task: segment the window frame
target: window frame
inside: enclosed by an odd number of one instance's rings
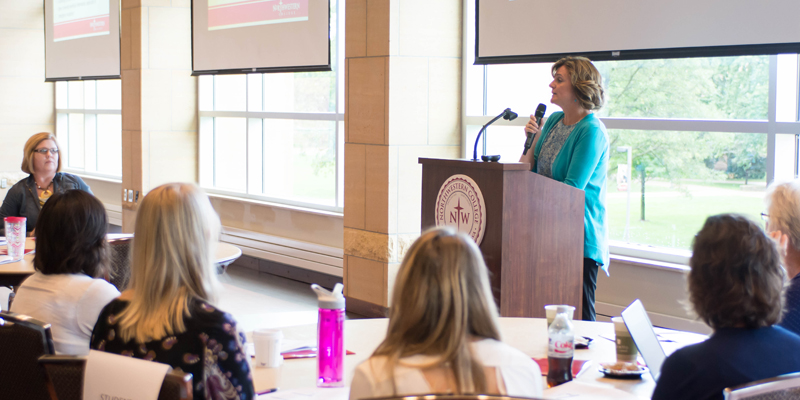
[[[639,118],[599,117],[607,129],[685,132],[701,131],[731,133],[757,133],[767,135],[767,184],[773,182],[775,175],[776,138],[778,134],[795,134],[795,143],[794,177],[799,178],[800,150],[800,117],[800,76],[796,92],[798,108],[795,122],[777,122],[778,55],[770,55],[769,62],[768,104],[767,120],[725,120],[703,119]],[[467,115],[469,60],[468,54],[474,53],[474,36],[475,0],[463,0],[462,49],[465,58],[462,64],[462,94],[461,113],[462,157],[472,159],[472,143],[468,142],[468,126],[483,126],[492,119],[494,115],[487,115],[487,69],[492,65],[480,65],[483,72],[483,115]],[[612,256],[620,256],[683,265],[687,265],[692,251],[644,244],[629,243],[611,239],[609,249]],[[492,126],[519,126],[521,132],[528,119],[521,116],[513,121],[498,121]],[[800,74],[800,54],[796,60]],[[482,135],[483,141],[487,135]]]

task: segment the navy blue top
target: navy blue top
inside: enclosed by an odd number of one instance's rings
[[[723,399],[723,389],[784,374],[800,371],[800,337],[778,326],[756,329],[728,328],[717,330],[707,341],[679,349],[668,357],[662,367],[661,375],[652,397],[653,400],[670,399],[692,400],[697,399]]]
[[[788,330],[800,335],[800,273],[791,279],[790,284],[785,293],[785,312],[782,320],[779,325]]]

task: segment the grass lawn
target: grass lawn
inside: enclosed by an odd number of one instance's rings
[[[677,248],[689,249],[694,236],[701,228],[706,218],[711,215],[730,212],[745,214],[756,221],[760,221],[760,214],[763,210],[763,191],[748,191],[738,189],[738,185],[724,185],[715,184],[701,185],[694,183],[688,187],[688,194],[658,183],[652,185],[648,181],[645,201],[646,221],[640,221],[641,196],[639,190],[631,194],[630,242]],[[615,187],[610,186],[608,200],[609,232],[611,240],[623,240],[626,220],[626,198],[624,192],[617,192]]]

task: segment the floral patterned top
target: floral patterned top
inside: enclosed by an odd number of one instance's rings
[[[244,335],[237,331],[236,324],[231,315],[217,309],[205,302],[196,300],[190,302],[189,310],[191,316],[185,318],[186,332],[140,344],[135,341],[124,342],[116,333],[118,329],[116,317],[130,302],[122,300],[114,300],[103,309],[93,330],[91,341],[91,349],[99,350],[169,364],[174,368],[193,375],[193,387],[194,399],[219,400],[227,399],[246,400],[255,399],[252,377],[247,358],[244,352]]]

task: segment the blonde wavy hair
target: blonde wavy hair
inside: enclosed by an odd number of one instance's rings
[[[31,136],[26,142],[24,146],[24,154],[21,166],[22,171],[29,174],[35,174],[34,167],[34,159],[35,155],[34,151],[40,143],[46,140],[52,140],[60,151],[61,147],[55,136],[51,133],[47,132],[41,132]],[[56,172],[60,172],[62,167],[61,155],[59,153]]]
[[[392,377],[395,367],[401,358],[417,355],[437,356],[436,361],[422,368],[443,367],[452,369],[457,394],[486,392],[487,382],[482,364],[472,356],[469,345],[472,339],[481,338],[500,339],[497,307],[492,295],[488,272],[479,249],[471,238],[450,228],[434,228],[423,233],[410,248],[403,260],[396,278],[389,315],[390,319],[386,338],[378,347],[372,356],[387,356],[386,371]]]
[[[573,91],[580,106],[587,110],[598,110],[603,107],[605,100],[604,90],[602,86],[602,76],[590,60],[584,57],[572,56],[568,56],[559,60],[552,66],[551,71],[553,77],[559,68],[564,66],[568,72]]]
[[[765,200],[769,216],[769,231],[779,231],[788,236],[790,245],[795,249],[800,250],[800,180],[787,181],[789,182],[773,183],[769,188]]]
[[[140,344],[186,331],[184,318],[189,316],[189,302],[194,299],[215,303],[218,283],[216,270],[212,259],[220,231],[220,221],[205,193],[193,184],[171,183],[159,186],[147,194],[141,203],[137,214],[132,252],[130,291],[131,295],[130,303],[118,316],[120,335],[124,341],[136,340]]]

